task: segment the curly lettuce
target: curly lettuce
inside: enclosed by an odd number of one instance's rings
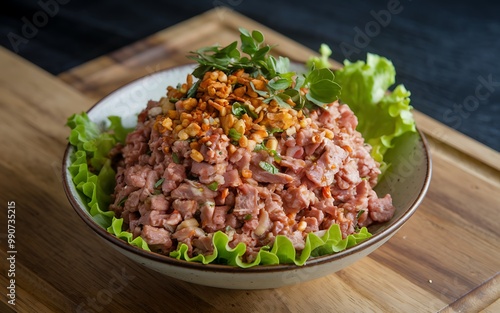
[[[120,117],[109,117],[110,125],[106,131],[90,120],[87,114],[83,112],[80,114],[75,114],[69,117],[66,124],[71,130],[68,139],[69,143],[74,147],[74,151],[70,156],[70,164],[68,167],[73,182],[82,199],[87,205],[88,211],[94,220],[101,226],[105,228],[110,226],[115,213],[108,210],[115,184],[115,172],[111,166],[111,161],[108,156],[111,149],[119,142],[123,143],[126,135],[131,129],[123,128]]]
[[[291,241],[286,236],[280,235],[276,236],[275,240],[272,247],[266,246],[262,247],[253,261],[248,263],[244,262],[242,258],[246,251],[246,247],[244,243],[239,243],[233,249],[229,245],[229,236],[223,232],[219,231],[213,234],[212,241],[214,248],[213,253],[209,255],[204,255],[200,254],[192,257],[188,255],[188,246],[183,243],[179,246],[177,250],[170,253],[171,257],[192,262],[224,264],[245,268],[262,265],[294,264],[298,266],[304,265],[309,258],[330,254],[342,251],[359,243],[371,237],[366,227],[361,228],[358,233],[352,234],[343,239],[339,224],[333,224],[321,237],[313,233],[308,233],[305,242],[305,248],[298,255]]]
[[[382,173],[384,173],[390,165],[391,160],[383,157],[387,151],[393,147],[395,138],[399,137],[408,132],[416,132],[415,122],[411,112],[412,108],[410,104],[410,92],[402,85],[397,85],[391,93],[389,89],[395,82],[396,72],[394,66],[390,60],[377,55],[368,53],[366,61],[359,61],[352,63],[346,60],[343,68],[335,71],[335,79],[342,87],[341,102],[348,104],[359,120],[357,130],[361,132],[366,142],[372,146],[371,156],[381,164]]]

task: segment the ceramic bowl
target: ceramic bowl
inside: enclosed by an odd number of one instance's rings
[[[374,251],[391,238],[413,214],[424,197],[429,186],[431,174],[431,162],[427,145],[422,133],[416,132],[394,151],[396,158],[391,169],[375,189],[379,195],[391,193],[396,210],[395,216],[388,222],[369,227],[372,237],[362,243],[338,253],[311,259],[302,266],[288,265],[258,266],[245,269],[223,265],[207,265],[179,260],[151,252],[132,246],[110,234],[93,220],[84,203],[78,194],[67,169],[74,149],[68,145],[63,158],[63,185],[69,201],[76,212],[89,227],[110,246],[138,263],[171,277],[197,284],[230,289],[260,289],[275,288],[320,278],[338,271],[350,265]],[[185,80],[186,75],[192,71],[194,65],[185,65],[157,72],[136,80],[120,88],[101,100],[88,111],[90,119],[98,123],[105,123],[109,115],[121,116],[125,126],[134,126],[137,115],[144,107],[148,100],[161,98],[166,92],[166,86],[173,85]]]

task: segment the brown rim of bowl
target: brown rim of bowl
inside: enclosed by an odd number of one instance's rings
[[[176,266],[205,271],[231,272],[248,273],[264,272],[287,271],[298,270],[296,269],[327,263],[333,260],[340,259],[361,251],[376,243],[381,241],[395,232],[411,217],[424,198],[430,184],[432,173],[432,163],[427,141],[423,133],[417,128],[418,133],[424,149],[427,167],[425,177],[424,184],[417,197],[409,209],[396,220],[390,221],[388,227],[377,233],[368,239],[350,248],[339,252],[310,259],[302,266],[291,264],[267,265],[262,265],[246,268],[242,268],[235,266],[215,264],[204,264],[196,262],[190,262],[147,251],[135,246],[133,246],[109,233],[95,222],[85,211],[87,208],[81,207],[74,197],[70,189],[69,185],[74,183],[68,178],[67,166],[68,168],[69,154],[75,149],[68,143],[64,153],[62,171],[63,185],[65,193],[73,208],[83,221],[93,230],[104,239],[131,253],[147,258],[154,261]],[[89,113],[102,102],[127,86],[148,77],[177,68],[189,66],[191,64],[185,64],[161,70],[144,76],[134,80],[124,85],[113,91],[93,105],[86,113]]]

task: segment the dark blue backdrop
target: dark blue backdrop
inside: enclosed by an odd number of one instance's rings
[[[176,1],[86,0],[50,0],[20,1],[9,0],[3,3],[0,15],[0,44],[54,74],[59,73],[217,6],[229,7],[315,50],[324,42],[334,50],[333,58],[337,60],[348,58],[352,60],[364,59],[367,51],[383,55],[393,61],[397,69],[398,81],[412,91],[412,105],[422,112],[500,151],[500,18],[500,5],[481,1],[379,0],[358,2],[336,1],[304,1],[222,0],[206,1],[186,0]],[[28,23],[40,24],[37,32],[31,32]],[[38,13],[44,8],[47,13],[45,17]]]

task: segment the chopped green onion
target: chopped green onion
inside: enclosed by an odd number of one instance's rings
[[[269,135],[273,135],[275,133],[279,133],[284,132],[284,130],[279,128],[273,128],[269,130],[267,130],[267,131]]]
[[[282,160],[281,156],[280,156],[276,150],[268,150],[268,152],[274,159],[274,160],[278,162]]]
[[[361,216],[365,211],[366,210],[362,210],[358,211],[356,218],[357,219],[359,219]]]
[[[232,128],[229,131],[229,136],[232,140],[237,141],[242,137],[242,134],[237,131],[236,129]]]
[[[161,186],[165,179],[166,178],[162,178],[160,179],[155,183],[154,188],[157,188]]]
[[[255,152],[263,150],[265,151],[271,156],[278,162],[282,159],[278,152],[275,150],[268,149],[263,142],[262,143],[256,144],[256,145],[253,151]]]
[[[232,105],[231,112],[232,110],[232,114],[239,118],[241,118],[246,112],[246,110],[241,103],[237,102],[234,102]]]
[[[216,191],[218,189],[219,183],[215,181],[207,185],[207,189],[208,188],[213,191]]]
[[[176,152],[172,153],[172,159],[174,163],[179,164],[180,164],[180,160],[177,154],[175,153]]]
[[[239,118],[240,118],[245,114],[246,114],[252,118],[255,119],[259,116],[247,105],[243,104],[239,102],[233,102],[231,110],[232,110],[232,114]]]
[[[247,214],[244,216],[244,220],[247,221],[251,220],[252,219],[252,215],[251,214]]]
[[[259,164],[260,167],[264,170],[272,174],[276,174],[280,172],[279,171],[278,168],[274,166],[274,165],[264,161],[260,161]]]

